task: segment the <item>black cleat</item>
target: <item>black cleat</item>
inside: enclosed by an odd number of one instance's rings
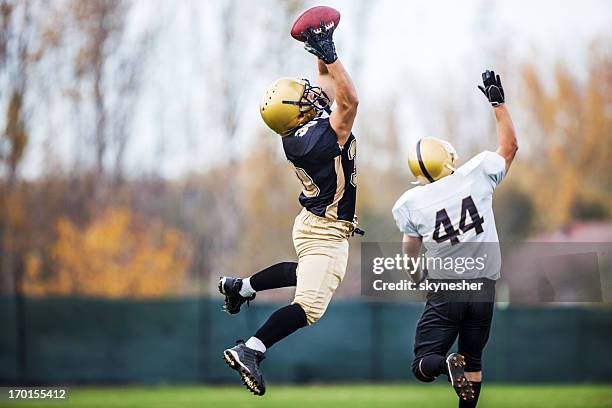
[[[260,396],[265,395],[265,385],[262,374],[258,366],[265,357],[262,352],[248,348],[242,340],[238,340],[235,347],[227,349],[223,352],[223,357],[229,367],[237,371],[246,387],[255,395]]]
[[[230,314],[236,314],[240,312],[241,305],[246,302],[248,303],[255,299],[255,294],[247,298],[240,295],[240,291],[242,287],[242,279],[230,277],[221,277],[218,284],[219,292],[225,296],[224,305],[223,310]]]
[[[474,392],[472,384],[465,376],[465,359],[463,355],[456,353],[452,353],[447,357],[446,362],[449,378],[451,385],[461,400],[474,400]]]

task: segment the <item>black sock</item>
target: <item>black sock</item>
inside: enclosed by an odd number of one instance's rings
[[[420,372],[427,377],[436,377],[442,374],[448,374],[446,366],[446,357],[439,355],[430,355],[422,358],[420,364]]]
[[[252,288],[256,291],[296,286],[297,277],[296,276],[297,262],[282,262],[269,267],[253,275],[249,280]]]
[[[272,314],[260,329],[256,332],[255,337],[262,341],[266,348],[270,348],[274,344],[293,333],[297,330],[307,325],[307,320],[305,312],[299,304],[292,304],[279,309]]]
[[[472,384],[474,391],[474,399],[472,400],[464,400],[460,399],[459,402],[459,408],[475,408],[477,405],[478,400],[481,388],[481,382],[472,382]]]

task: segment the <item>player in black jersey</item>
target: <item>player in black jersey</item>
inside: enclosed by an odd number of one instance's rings
[[[356,140],[351,131],[357,110],[358,100],[351,78],[337,57],[333,40],[333,27],[328,30],[322,22],[320,30],[302,33],[306,50],[318,57],[319,76],[315,87],[309,81],[286,78],[279,79],[266,92],[260,107],[261,116],[269,127],[282,136],[283,149],[303,186],[299,201],[304,208],[296,218],[293,230],[293,240],[299,262],[285,262],[274,265],[246,279],[222,277],[219,282],[219,290],[225,297],[225,310],[231,314],[238,313],[242,304],[254,299],[257,291],[292,286],[297,287],[293,303],[274,312],[260,329],[246,343],[240,340],[237,345],[224,351],[224,358],[230,367],[238,371],[247,388],[256,395],[264,395],[265,385],[259,365],[267,348],[301,328],[314,323],[324,314],[334,292],[344,277],[348,258],[348,238],[355,232],[359,232],[354,223],[356,191]],[[333,112],[330,108],[335,99],[336,106]]]

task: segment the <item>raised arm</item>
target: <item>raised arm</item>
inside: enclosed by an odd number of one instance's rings
[[[333,87],[336,100],[336,108],[330,116],[330,124],[336,133],[340,145],[344,145],[351,133],[354,121],[356,116],[358,104],[359,103],[357,94],[351,78],[346,70],[340,61],[336,60],[334,63],[327,66],[331,78],[333,82]]]
[[[337,57],[333,40],[333,34],[334,28],[327,29],[322,21],[317,33],[309,27],[307,32],[302,33],[305,40],[305,49],[319,58],[319,84],[325,89],[331,89],[329,97],[336,100],[336,108],[330,116],[330,124],[337,136],[340,145],[344,145],[350,135],[357,111],[358,101],[357,93],[350,76],[342,64]]]
[[[482,76],[484,86],[478,86],[487,98],[493,107],[496,120],[496,126],[499,146],[496,152],[505,159],[507,173],[518,149],[518,144],[513,124],[509,113],[505,104],[505,96],[499,75],[495,75],[494,71],[485,71]]]
[[[317,83],[323,90],[329,98],[332,103],[335,99],[335,94],[334,90],[333,81],[329,74],[327,67],[323,61],[317,58],[317,66],[319,75],[318,76]]]
[[[494,108],[497,132],[499,147],[498,145],[497,153],[505,159],[506,167],[506,172],[508,171],[518,149],[518,145],[513,124],[509,112],[504,104]]]

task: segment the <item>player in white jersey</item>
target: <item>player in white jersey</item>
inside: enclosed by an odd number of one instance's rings
[[[425,268],[409,271],[415,282],[459,280],[478,284],[479,290],[472,292],[447,291],[429,292],[424,312],[417,326],[414,348],[413,374],[421,381],[430,382],[441,374],[446,374],[459,397],[459,408],[476,407],[482,379],[481,363],[482,351],[488,339],[493,311],[495,281],[499,278],[501,263],[498,239],[492,207],[492,193],[506,175],[518,148],[513,125],[506,106],[500,78],[491,70],[483,73],[483,86],[478,86],[494,108],[499,146],[495,152],[485,151],[475,156],[460,167],[456,168],[457,153],[450,143],[434,138],[422,138],[411,151],[409,157],[409,166],[420,185],[405,192],[393,206],[393,216],[403,236],[403,251],[407,256],[416,258],[425,249]],[[448,351],[458,337],[458,352],[447,355]],[[467,259],[472,259],[468,268]]]
[[[454,268],[446,268],[434,262],[429,262],[428,277],[440,279],[473,278],[483,278],[498,279],[500,269],[498,239],[492,207],[492,192],[505,176],[505,159],[495,152],[484,151],[471,159],[451,174],[433,183],[420,185],[405,192],[396,203],[393,209],[393,213],[398,226],[405,235],[422,242],[427,258],[444,258],[458,256],[477,258],[479,254],[487,254],[486,268],[474,268],[457,273]],[[427,150],[446,150],[449,155],[456,155],[451,145],[444,141],[433,138],[424,138],[419,141],[414,149],[423,152]],[[471,244],[457,246],[458,242]]]

